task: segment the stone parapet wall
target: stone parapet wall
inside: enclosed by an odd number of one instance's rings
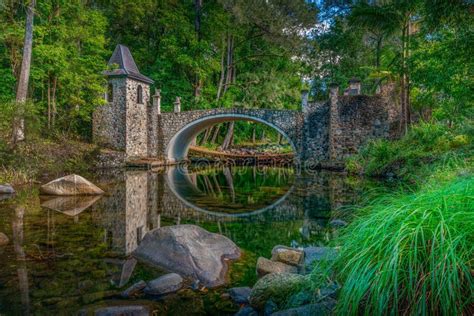
[[[394,103],[389,101],[389,99],[379,95],[374,96],[358,95],[356,96],[340,96],[331,103],[330,138],[331,145],[330,152],[330,158],[333,160],[340,160],[357,153],[359,149],[369,141],[373,139],[382,138],[392,138],[397,136],[398,132],[398,112]]]

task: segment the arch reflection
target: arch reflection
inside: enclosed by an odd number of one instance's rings
[[[281,205],[294,190],[294,171],[290,168],[276,168],[235,166],[223,165],[191,168],[187,165],[180,165],[167,169],[165,179],[166,185],[179,200],[188,207],[206,214],[219,217],[246,217],[262,213]]]

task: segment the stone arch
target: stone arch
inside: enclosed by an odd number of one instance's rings
[[[188,150],[193,139],[201,132],[207,128],[223,122],[233,121],[237,121],[241,120],[255,122],[264,124],[274,129],[278,132],[288,141],[292,148],[296,157],[299,153],[297,141],[288,135],[287,131],[273,123],[250,113],[233,113],[220,113],[201,117],[194,120],[181,127],[171,139],[166,146],[165,151],[165,158],[170,162],[175,162],[183,160],[187,157]]]

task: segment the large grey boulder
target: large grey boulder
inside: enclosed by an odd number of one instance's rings
[[[273,248],[272,253],[272,260],[295,266],[298,266],[302,264],[304,259],[304,254],[303,250],[288,247],[279,245]]]
[[[137,259],[144,261],[150,264],[178,274],[199,280],[205,287],[216,287],[225,284],[226,280],[226,275],[228,268],[226,260],[231,259],[238,259],[240,256],[240,250],[231,240],[224,236],[209,232],[195,225],[179,225],[158,228],[147,233],[138,247],[133,254]]]
[[[297,267],[286,264],[281,262],[277,262],[267,259],[263,257],[259,257],[257,261],[256,271],[258,276],[263,276],[267,274],[274,273],[297,273],[298,271]]]
[[[148,283],[145,289],[145,294],[156,295],[161,295],[170,293],[175,292],[182,288],[183,284],[183,278],[179,275],[175,273],[169,273],[149,282]]]
[[[40,187],[40,193],[47,195],[59,195],[63,196],[80,195],[97,195],[104,194],[104,191],[89,181],[82,177],[78,175],[72,174],[52,181]]]
[[[250,304],[257,309],[262,309],[268,300],[271,300],[280,307],[284,305],[286,301],[291,295],[308,286],[309,286],[309,278],[302,275],[290,273],[271,273],[259,279],[252,289],[249,299]]]
[[[9,184],[5,184],[1,185],[0,183],[0,194],[14,194],[15,192],[14,188],[10,185]]]
[[[9,242],[9,238],[4,233],[0,232],[0,246],[4,246],[8,244]]]

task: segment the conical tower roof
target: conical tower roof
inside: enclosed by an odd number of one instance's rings
[[[149,84],[153,84],[155,82],[153,80],[141,74],[136,64],[128,47],[118,44],[115,49],[108,63],[108,66],[118,65],[118,68],[116,69],[104,71],[103,74],[107,76],[122,76],[129,77],[136,80]]]

